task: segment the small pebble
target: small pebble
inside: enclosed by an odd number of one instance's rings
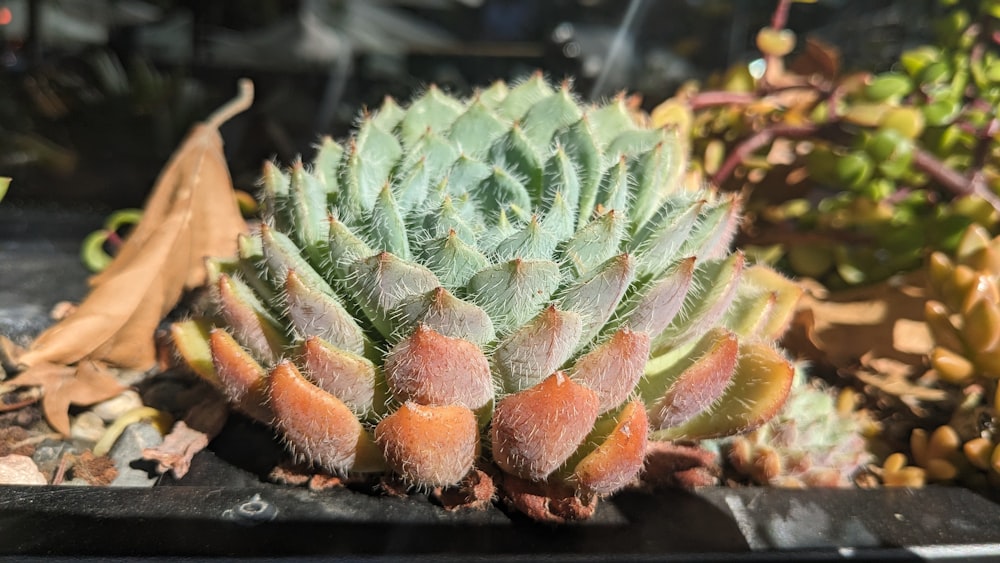
[[[63,443],[54,444],[50,442],[46,442],[36,447],[35,451],[32,458],[39,467],[46,470],[54,470],[63,454],[67,449],[67,445]]]
[[[155,462],[141,460],[143,449],[154,447],[162,443],[163,438],[159,431],[149,422],[138,422],[127,426],[110,451],[109,456],[120,473],[110,485],[113,486],[152,487],[158,479],[158,475],[149,471],[155,467]]]
[[[0,484],[5,485],[47,485],[47,480],[30,457],[16,454],[0,457]]]
[[[129,411],[144,406],[138,392],[131,390],[127,390],[117,396],[97,404],[93,406],[90,410],[102,419],[105,423],[111,423],[125,413]]]
[[[78,440],[89,442],[97,442],[105,432],[105,424],[101,417],[91,411],[86,411],[75,417],[71,426],[71,437]]]

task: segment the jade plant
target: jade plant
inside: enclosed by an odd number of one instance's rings
[[[755,218],[745,243],[795,274],[813,277],[833,287],[873,282],[922,265],[928,249],[953,250],[963,229],[973,221],[989,226],[996,225],[996,209],[1000,208],[1000,157],[998,105],[1000,96],[1000,3],[995,0],[943,1],[944,13],[934,22],[935,42],[904,51],[890,69],[879,73],[843,71],[837,49],[812,38],[801,43],[786,24],[795,0],[779,0],[770,24],[755,36],[761,59],[737,66],[703,86],[691,83],[652,112],[653,123],[673,123],[690,138],[696,171],[727,191],[751,190],[747,213]]]
[[[926,303],[926,321],[936,344],[930,355],[930,363],[944,387],[952,391],[954,408],[949,422],[930,431],[919,427],[911,434],[910,449],[916,466],[924,469],[927,481],[961,480],[972,485],[1000,486],[1000,436],[997,429],[1000,422],[997,412],[1000,369],[1000,238],[992,238],[983,227],[974,224],[966,230],[953,257],[940,252],[932,253],[927,267],[930,293],[934,297]]]
[[[479,469],[489,473],[512,504],[537,518],[560,519],[588,515],[597,499],[634,482],[642,470],[648,440],[701,439],[754,429],[778,411],[790,388],[793,369],[773,342],[784,330],[799,294],[785,291],[791,282],[729,249],[740,217],[740,199],[683,181],[688,158],[675,131],[638,123],[621,97],[596,107],[578,102],[567,83],[555,87],[538,74],[513,86],[499,82],[463,100],[431,87],[405,107],[388,98],[376,112],[363,114],[353,134],[342,143],[323,138],[312,164],[264,165],[260,228],[239,240],[239,257],[210,261],[212,303],[201,317],[172,325],[176,349],[195,371],[219,385],[236,408],[273,426],[295,456],[319,470],[340,475],[378,474],[422,491],[456,487]]]

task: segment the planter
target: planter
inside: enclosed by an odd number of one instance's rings
[[[808,490],[706,488],[698,491],[625,491],[601,503],[592,521],[557,527],[534,523],[492,507],[482,511],[447,512],[420,494],[402,498],[378,497],[345,488],[316,491],[270,484],[229,462],[252,450],[263,453],[256,459],[242,459],[238,465],[265,470],[277,449],[266,431],[236,416],[208,450],[198,454],[185,479],[162,478],[154,488],[0,486],[0,554],[78,556],[265,556],[269,557],[338,556],[432,559],[481,557],[512,559],[547,557],[563,560],[601,560],[612,556],[636,559],[717,560],[879,558],[883,559],[1000,557],[1000,506],[961,488]],[[80,239],[103,221],[100,214],[5,207],[0,207],[0,332],[19,338],[36,332],[47,323],[47,310],[58,301],[84,296],[86,272],[76,256]]]
[[[193,556],[268,557],[341,556],[422,559],[461,558],[603,560],[610,557],[647,560],[721,560],[948,559],[965,560],[1000,557],[1000,507],[959,488],[929,488],[921,490],[803,490],[710,488],[699,491],[624,492],[603,503],[594,519],[582,524],[555,527],[509,518],[498,510],[448,513],[420,498],[377,498],[343,489],[318,492],[257,483],[252,486],[166,486],[147,489],[0,486],[0,553],[26,555],[101,556]]]

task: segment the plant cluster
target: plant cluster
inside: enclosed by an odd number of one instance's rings
[[[921,266],[927,249],[953,250],[963,229],[972,222],[994,225],[1000,187],[1000,122],[996,113],[1000,97],[1000,3],[993,0],[970,2],[945,1],[946,12],[936,24],[937,43],[907,50],[888,72],[842,72],[837,50],[811,38],[798,50],[795,33],[784,27],[792,0],[780,0],[769,27],[761,29],[756,39],[762,56],[753,75],[745,64],[734,68],[702,90],[692,83],[651,112],[655,124],[674,123],[691,138],[696,170],[729,191],[753,188],[747,212],[755,218],[747,241],[794,273],[811,276],[834,288],[874,281]]]
[[[854,485],[854,480],[874,458],[867,443],[877,432],[877,425],[866,411],[855,409],[854,393],[848,389],[836,393],[815,381],[810,381],[800,365],[787,401],[778,414],[764,425],[748,433],[728,439],[723,445],[727,460],[736,472],[756,484],[786,487],[842,487]]]
[[[789,391],[793,368],[772,343],[784,331],[799,294],[789,281],[729,250],[739,220],[740,200],[684,182],[687,156],[674,131],[638,124],[621,97],[599,107],[579,104],[566,84],[554,88],[538,74],[512,87],[499,82],[463,101],[432,87],[405,108],[388,99],[377,112],[365,115],[344,145],[324,138],[311,165],[264,166],[262,225],[239,243],[239,258],[210,262],[211,305],[202,317],[173,325],[175,345],[192,369],[218,384],[237,408],[274,426],[292,451],[321,470],[337,474],[390,474],[416,488],[455,487],[479,467],[499,474],[499,485],[515,506],[538,518],[577,518],[599,498],[632,483],[642,470],[648,439],[697,439],[753,429],[776,413]]]
[[[973,485],[1000,486],[1000,436],[997,432],[998,381],[1000,377],[1000,254],[1000,237],[992,238],[982,226],[972,225],[964,234],[952,259],[940,252],[932,253],[928,266],[929,289],[933,297],[926,305],[926,322],[937,344],[930,355],[930,363],[943,385],[953,393],[955,407],[949,423],[930,431],[919,428],[912,432],[910,447],[916,465],[924,469],[928,480],[935,481],[961,480]]]

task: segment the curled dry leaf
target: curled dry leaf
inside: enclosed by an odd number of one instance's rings
[[[48,422],[55,430],[66,436],[70,435],[70,423],[68,413],[70,405],[89,406],[111,398],[121,393],[125,389],[108,367],[101,362],[84,361],[75,366],[60,365],[46,362],[35,365],[3,386],[13,389],[19,387],[38,386],[43,390],[42,401],[43,411]]]
[[[174,427],[161,444],[154,448],[148,448],[142,451],[143,459],[157,462],[157,473],[165,473],[170,470],[175,478],[182,478],[189,470],[193,456],[208,446],[210,439],[206,433],[192,429],[183,420],[176,423]]]
[[[225,400],[221,396],[213,395],[191,407],[182,420],[177,422],[158,446],[144,449],[142,453],[143,459],[157,462],[157,472],[162,474],[170,470],[175,478],[182,478],[189,471],[191,462],[194,456],[205,448],[221,431],[228,417],[228,411],[225,407]]]
[[[912,408],[917,408],[916,402],[939,402],[948,398],[948,394],[945,390],[920,384],[915,380],[916,369],[911,365],[889,358],[874,358],[868,355],[861,357],[861,366],[853,374],[864,383],[872,386],[887,394],[899,397]]]
[[[908,365],[921,365],[924,354],[930,351],[932,342],[923,322],[925,297],[922,289],[925,285],[922,274],[918,273],[870,286],[831,293],[816,282],[806,283],[807,292],[800,302],[795,321],[783,344],[789,351],[828,367],[841,368],[856,365],[863,356],[893,359]]]
[[[44,411],[55,429],[67,435],[69,431],[65,410],[69,404],[91,404],[118,394],[108,377],[95,377],[81,368],[98,362],[124,368],[145,370],[154,366],[156,359],[154,334],[158,325],[186,291],[203,284],[206,278],[204,259],[209,256],[225,256],[235,254],[237,235],[247,230],[235,198],[218,128],[225,121],[248,108],[252,99],[252,84],[244,79],[239,96],[212,115],[206,122],[196,124],[163,170],[146,205],[143,217],[108,268],[91,279],[91,291],[75,311],[39,336],[16,362],[27,370],[8,384],[44,386]]]
[[[945,398],[945,392],[920,384],[919,377],[923,372],[924,359],[933,347],[933,339],[924,320],[925,284],[922,273],[918,272],[874,285],[833,293],[813,282],[802,301],[793,326],[783,343],[789,351],[840,373],[850,375],[888,395],[899,397],[914,409],[917,403],[939,401]]]

